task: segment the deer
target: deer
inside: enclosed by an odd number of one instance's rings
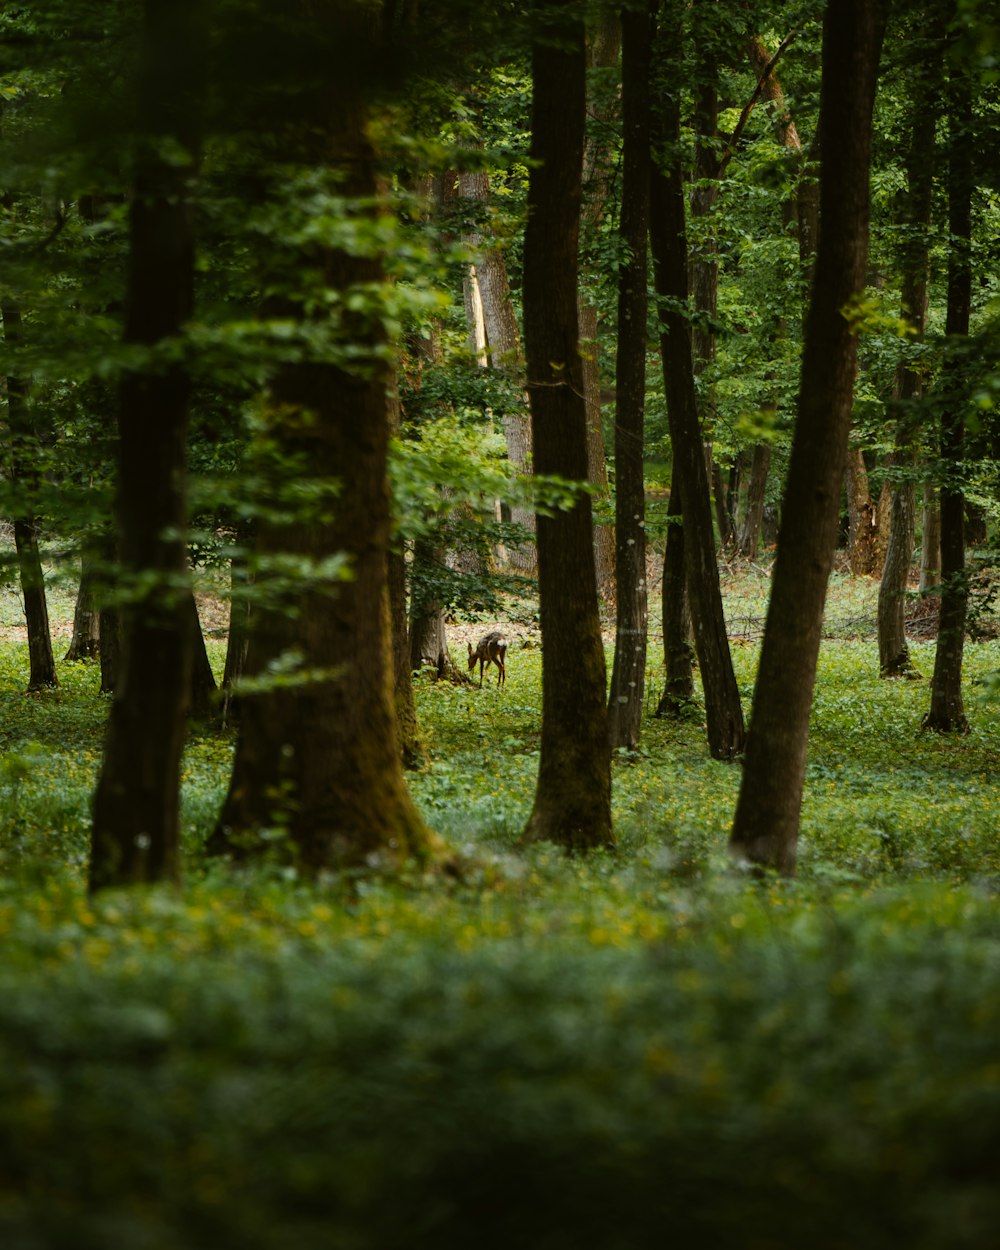
[[[468,669],[473,671],[478,661],[480,669],[480,688],[483,684],[484,670],[492,663],[496,665],[499,673],[497,682],[498,687],[505,684],[505,658],[508,644],[505,635],[499,631],[491,631],[480,639],[475,650],[468,643]]]

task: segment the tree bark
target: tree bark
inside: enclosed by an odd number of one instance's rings
[[[407,572],[403,541],[398,532],[390,545],[387,567],[390,641],[392,662],[394,702],[399,749],[404,768],[416,768],[423,758],[423,749],[420,741],[410,659],[407,614]],[[402,419],[397,374],[391,377],[387,400],[390,437],[398,437],[401,431]]]
[[[940,512],[938,496],[935,487],[929,482],[924,485],[922,508],[921,533],[921,558],[918,590],[921,595],[927,595],[940,585]]]
[[[27,631],[29,655],[29,692],[58,686],[48,615],[44,576],[38,539],[35,501],[38,485],[36,433],[29,408],[26,385],[22,377],[8,376],[7,381],[8,418],[10,451],[9,468],[10,477],[17,490],[17,503],[13,521],[15,548]],[[15,346],[24,339],[20,306],[8,296],[0,304],[5,342]],[[11,196],[4,195],[5,207],[11,207]]]
[[[851,573],[857,576],[870,576],[875,569],[877,549],[877,526],[875,512],[871,498],[868,475],[862,452],[857,448],[848,448],[845,479],[848,504],[848,556]]]
[[[102,767],[94,799],[89,889],[174,879],[179,875],[179,812],[180,764],[190,696],[191,634],[187,598],[185,463],[189,378],[183,365],[160,361],[125,374],[120,392],[117,509],[122,574],[132,594],[124,610],[121,664],[110,714]],[[198,60],[204,45],[195,0],[147,0],[143,20],[138,115],[142,132],[129,215],[130,250],[124,342],[156,348],[177,339],[193,307],[194,252],[188,196],[198,145],[201,71]],[[162,154],[170,143],[186,153],[184,160]]]
[[[696,68],[694,114],[695,148],[693,185],[690,196],[691,231],[696,241],[689,255],[689,280],[692,310],[696,314],[691,333],[696,396],[700,393],[699,412],[720,547],[731,548],[735,541],[735,533],[728,507],[726,484],[719,465],[714,460],[715,394],[710,378],[716,357],[716,330],[718,295],[718,259],[714,233],[708,224],[715,209],[719,193],[718,117],[719,107],[717,84],[718,70],[713,39],[706,26],[715,18],[705,0],[696,0],[691,8]]]
[[[101,577],[95,567],[95,558],[91,549],[85,544],[81,553],[81,573],[75,607],[71,642],[64,657],[65,662],[91,661],[98,659],[100,650],[99,635],[99,613],[97,597],[97,588]]]
[[[574,4],[559,2],[535,8],[541,25],[532,50],[532,158],[524,248],[524,296],[525,338],[536,471],[579,482],[587,479],[587,431],[577,313],[578,252],[585,109],[585,64],[583,24],[573,17]],[[598,606],[590,497],[581,492],[571,508],[537,519],[540,605],[543,646],[543,703],[540,764],[534,806],[523,839],[546,840],[577,850],[611,844],[610,759],[606,720],[606,672]]]
[[[191,680],[190,715],[197,720],[207,720],[213,715],[218,687],[208,655],[196,601],[192,591],[186,595],[187,603],[186,609],[191,635]]]
[[[964,530],[964,494],[961,482],[961,464],[964,451],[963,362],[957,349],[969,335],[972,289],[972,216],[974,123],[971,79],[967,70],[956,58],[951,64],[949,87],[949,153],[948,184],[950,252],[948,266],[946,332],[952,350],[944,366],[941,384],[942,404],[939,449],[943,479],[940,486],[940,541],[941,599],[930,708],[922,724],[935,732],[967,732],[969,727],[963,707],[962,671],[968,595]],[[952,20],[957,25],[955,6],[951,6]]]
[[[446,567],[447,551],[424,539],[416,539],[410,577],[411,599],[409,629],[409,668],[412,673],[429,664],[436,670],[439,678],[451,677],[453,667],[448,648],[444,606],[430,588]]]
[[[668,523],[661,592],[665,672],[665,687],[655,713],[657,717],[678,716],[691,707],[694,699],[694,653],[691,643],[692,625],[685,567],[684,539],[678,471],[675,465],[672,478],[667,519]]]
[[[822,162],[820,182],[822,228],[806,331],[798,410],[782,518],[782,533],[775,566],[741,786],[730,842],[735,857],[790,875],[795,867],[809,721],[827,585],[835,548],[841,488],[849,434],[856,359],[856,333],[848,311],[864,287],[867,256],[871,122],[885,18],[884,4],[869,0],[830,0],[824,17],[820,120]]]
[[[664,172],[654,159],[651,169],[650,235],[656,288],[661,307],[661,349],[675,476],[681,498],[687,582],[706,709],[708,745],[714,759],[734,759],[743,750],[744,726],[740,697],[729,648],[719,582],[708,478],[694,386],[687,284],[687,255],[680,145],[680,102],[675,85],[680,67],[674,62],[681,50],[678,20],[676,32],[665,30],[664,68],[673,71],[674,80],[662,95],[658,115],[654,114],[658,143],[669,145],[669,168]]]
[[[238,685],[245,672],[249,639],[251,604],[248,592],[251,583],[246,547],[251,539],[250,525],[239,526],[235,536],[236,546],[230,559],[230,582],[229,623],[226,654],[220,690],[222,698],[222,725],[228,723],[238,707]]]
[[[623,9],[621,14],[623,142],[620,237],[627,257],[619,272],[615,416],[617,617],[615,650],[608,709],[610,747],[634,749],[639,746],[644,699],[648,617],[646,559],[644,464],[644,413],[648,307],[647,238],[649,211],[649,90],[650,51],[653,29],[650,11]]]
[[[261,520],[257,531],[258,588],[274,558],[318,563],[336,551],[348,558],[349,580],[311,579],[282,603],[260,601],[253,614],[247,669],[260,685],[242,696],[238,737],[230,785],[209,850],[243,855],[268,848],[267,830],[282,834],[288,851],[306,874],[349,867],[396,867],[406,860],[428,861],[444,848],[419,817],[404,782],[393,696],[387,584],[390,514],[387,475],[391,383],[380,304],[369,295],[385,282],[382,257],[374,251],[364,227],[378,195],[374,158],[367,136],[365,65],[374,51],[363,11],[330,9],[328,54],[337,62],[337,72],[318,74],[295,96],[299,115],[275,137],[286,159],[307,167],[337,170],[337,192],[360,229],[352,249],[298,242],[287,234],[271,239],[269,261],[278,273],[298,274],[296,290],[274,297],[272,311],[305,324],[319,316],[296,292],[303,287],[332,293],[319,323],[340,349],[278,365],[271,382],[268,439],[278,445],[285,465],[301,465],[319,484],[339,482],[337,495],[301,515]],[[278,167],[264,172],[275,197],[285,197],[285,175]],[[268,673],[290,664],[294,679],[275,681]],[[295,42],[292,59],[307,51]]]
[[[578,300],[578,319],[582,358],[583,388],[587,419],[588,479],[595,489],[593,496],[599,507],[608,507],[611,497],[601,409],[600,341],[597,308],[582,290]],[[613,98],[594,98],[592,93],[588,98],[587,112],[592,124],[585,136],[582,179],[583,189],[581,217],[585,246],[589,236],[595,234],[602,221],[610,188],[612,165],[610,146],[601,132],[608,127],[617,106]],[[613,525],[598,519],[593,526],[595,567],[599,597],[608,608],[616,602],[616,537]],[[587,44],[588,70],[607,70],[617,67],[621,40],[621,31],[618,14],[608,13],[599,18]]]
[[[769,443],[760,443],[754,446],[747,486],[742,523],[737,542],[737,551],[740,556],[749,560],[755,559],[759,549],[766,494],[767,482],[771,458],[771,447]]]
[[[476,273],[482,304],[489,365],[510,378],[511,389],[523,395],[523,411],[511,408],[504,412],[502,420],[508,459],[520,477],[532,472],[531,430],[527,396],[524,390],[524,360],[505,259],[495,240],[487,240],[477,228],[468,232],[469,241],[478,249]],[[465,172],[459,174],[459,191],[462,196],[475,204],[485,204],[489,195],[489,179],[485,171]],[[537,569],[536,551],[532,543],[508,546],[507,553],[511,565],[521,573],[532,575]],[[535,515],[530,509],[515,505],[510,510],[511,521],[533,534],[535,529]]]
[[[917,459],[914,441],[918,429],[914,407],[923,390],[922,373],[904,358],[897,367],[893,390],[899,410],[891,466],[903,476],[890,485],[889,522],[878,600],[879,674],[884,677],[918,677],[910,657],[905,628],[905,604],[915,542],[915,487],[912,474]],[[915,77],[907,161],[907,193],[902,212],[902,224],[906,232],[902,252],[901,314],[918,340],[924,336],[930,256],[928,233],[932,214],[936,111],[933,105],[939,91],[939,49],[926,56]]]

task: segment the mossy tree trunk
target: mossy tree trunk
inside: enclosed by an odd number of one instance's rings
[[[524,314],[527,369],[536,471],[575,481],[587,480],[587,434],[577,314],[578,244],[584,136],[585,88],[584,33],[572,3],[559,2],[535,7],[539,28],[532,54],[532,155],[524,249]],[[582,492],[571,508],[537,519],[540,606],[543,647],[543,704],[540,766],[534,806],[523,838],[548,841],[580,850],[611,843],[610,760],[606,719],[606,673],[598,607],[590,497]]]
[[[300,113],[281,135],[282,151],[305,167],[332,169],[356,239],[352,248],[289,241],[287,232],[273,239],[269,263],[285,279],[280,314],[331,335],[326,351],[278,366],[270,387],[268,439],[294,482],[303,470],[318,486],[312,506],[300,515],[260,520],[256,540],[257,586],[267,592],[265,573],[276,561],[312,566],[339,552],[349,563],[349,580],[333,580],[321,571],[277,601],[270,593],[255,606],[246,668],[261,684],[241,698],[238,738],[230,785],[210,849],[254,855],[269,846],[268,832],[280,831],[296,863],[308,873],[345,867],[396,867],[410,859],[427,860],[443,848],[418,815],[404,782],[393,696],[387,581],[390,517],[387,477],[391,375],[383,323],[383,263],[368,230],[378,200],[374,156],[366,135],[365,60],[375,52],[361,9],[337,16],[330,52],[340,62],[326,74],[314,59],[315,77],[295,96]],[[321,324],[307,303],[309,291],[325,291]],[[268,669],[289,665],[292,680],[269,680]],[[275,169],[273,195],[285,198],[285,178]]]

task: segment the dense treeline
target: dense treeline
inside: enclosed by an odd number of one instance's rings
[[[209,845],[214,854],[250,859],[280,837],[303,869],[451,862],[451,854],[413,807],[402,766],[422,757],[410,675],[425,662],[457,678],[446,641],[450,615],[495,616],[537,580],[544,657],[541,747],[535,804],[523,837],[581,848],[612,845],[611,750],[640,746],[648,623],[646,535],[663,544],[663,716],[686,714],[698,665],[710,755],[744,763],[731,847],[739,860],[794,872],[810,711],[827,582],[840,536],[853,572],[881,578],[878,663],[886,677],[910,673],[904,613],[918,540],[922,587],[941,611],[927,728],[965,730],[961,664],[975,561],[996,537],[997,29],[986,6],[943,0],[762,4],[409,4],[127,3],[91,6],[48,0],[4,10],[0,140],[4,152],[2,301],[7,460],[4,493],[31,644],[31,689],[56,685],[41,558],[81,570],[78,655],[100,649],[102,690],[114,693],[93,812],[91,888],[178,876],[180,762],[188,718],[223,708],[237,735],[231,784]],[[776,545],[772,593],[749,730],[730,651],[718,574],[718,549],[757,562]],[[193,573],[225,568],[232,576],[229,652],[219,699],[194,608]],[[607,672],[601,610],[617,615],[614,663]]]

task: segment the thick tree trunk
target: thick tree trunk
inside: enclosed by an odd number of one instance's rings
[[[964,450],[964,419],[962,397],[962,361],[955,352],[945,364],[941,385],[943,402],[939,450],[944,476],[940,488],[940,536],[941,600],[930,708],[923,722],[924,727],[939,732],[966,732],[968,728],[962,693],[962,671],[968,595],[964,530],[964,495],[961,483],[961,466]],[[951,63],[949,88],[950,104],[949,165],[948,178],[950,250],[948,272],[946,332],[953,349],[969,336],[972,287],[972,259],[971,255],[974,127],[971,80],[968,71],[956,58]]]
[[[673,163],[666,172],[652,162],[650,234],[657,294],[661,301],[661,351],[676,482],[680,487],[687,580],[698,660],[706,705],[708,745],[714,759],[733,759],[742,752],[744,740],[742,707],[729,648],[719,582],[707,469],[695,394],[689,322],[684,312],[688,299],[684,193],[680,160],[680,105],[675,83],[671,83],[661,100],[657,139],[669,145]],[[678,58],[681,47],[679,31],[665,31],[665,56]]]
[[[119,418],[118,517],[121,570],[133,597],[123,612],[123,648],[94,804],[90,889],[176,878],[179,871],[179,812],[180,764],[190,695],[191,635],[188,600],[179,589],[187,580],[185,462],[189,379],[182,365],[157,363],[125,374],[121,387]],[[179,336],[193,306],[194,253],[188,196],[197,144],[200,71],[196,61],[204,45],[195,0],[146,1],[138,110],[142,136],[129,215],[130,257],[126,302],[125,342],[156,348]],[[176,146],[188,156],[177,160]],[[170,160],[162,154],[172,144]]]
[[[37,456],[36,435],[29,410],[25,382],[19,377],[8,376],[7,381],[8,418],[10,450],[10,477],[17,490],[17,501],[13,527],[15,546],[29,648],[29,692],[58,686],[48,615],[44,576],[38,539],[35,508],[38,474],[33,465]],[[6,297],[0,306],[5,341],[13,346],[23,339],[22,317],[18,303]],[[10,196],[4,196],[5,205],[10,206]]]
[[[691,708],[694,698],[694,651],[691,643],[692,625],[685,567],[684,538],[678,470],[674,468],[671,486],[661,594],[665,673],[665,687],[655,713],[656,717],[669,717],[679,715]]]
[[[405,786],[393,696],[387,581],[390,517],[387,477],[391,380],[385,360],[385,333],[378,308],[356,298],[384,282],[382,258],[363,242],[377,189],[373,154],[366,136],[363,69],[369,47],[362,12],[337,13],[329,53],[340,64],[300,94],[301,122],[281,134],[287,158],[339,171],[338,191],[359,222],[359,245],[350,251],[273,240],[270,261],[278,272],[297,272],[300,286],[336,293],[340,320],[322,319],[326,332],[351,345],[351,364],[308,358],[279,367],[271,383],[269,440],[278,443],[284,464],[306,466],[318,483],[340,483],[333,504],[287,520],[267,518],[259,524],[256,544],[263,572],[273,558],[321,561],[335,551],[346,555],[352,575],[345,581],[312,580],[281,604],[262,602],[254,611],[247,667],[252,677],[264,677],[270,664],[298,661],[299,681],[264,682],[242,698],[239,731],[230,787],[209,849],[244,854],[266,849],[265,831],[281,830],[298,865],[308,873],[347,867],[396,866],[409,859],[427,860],[443,849],[421,820]],[[314,314],[290,294],[280,298],[281,315],[307,322]],[[272,171],[274,195],[284,196],[284,176]],[[353,60],[346,64],[341,50],[350,47]]]
[[[587,435],[577,315],[578,245],[585,111],[585,62],[582,24],[573,17],[575,5],[559,1],[537,11],[548,18],[543,36],[533,46],[532,158],[524,248],[524,295],[525,337],[536,471],[579,482],[587,478]],[[539,774],[533,810],[523,837],[528,841],[547,840],[569,848],[582,849],[611,844],[610,761],[606,719],[606,672],[597,596],[590,497],[582,492],[571,508],[537,519],[539,583],[543,649],[543,707]]]
[[[841,488],[849,434],[857,343],[848,311],[864,287],[867,255],[871,121],[885,17],[884,5],[870,0],[830,0],[824,20],[820,123],[822,161],[820,189],[822,229],[806,332],[798,412],[782,518],[782,528],[763,643],[744,768],[730,849],[740,859],[790,875],[795,866],[809,721],[827,585],[835,548]]]
[[[617,618],[615,650],[608,709],[610,747],[638,748],[644,700],[648,615],[646,564],[644,464],[644,414],[648,303],[647,242],[649,207],[649,79],[652,23],[649,11],[622,10],[622,99],[623,123],[622,198],[619,232],[627,257],[619,272],[616,378],[616,421],[615,425]]]

